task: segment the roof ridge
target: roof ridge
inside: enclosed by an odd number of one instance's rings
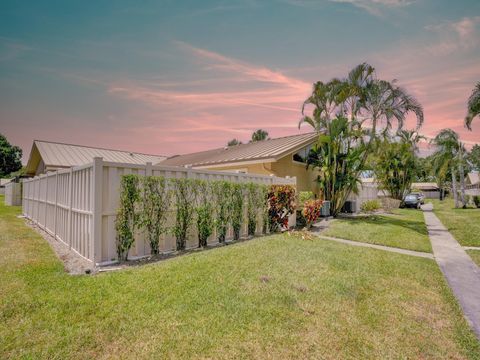
[[[109,148],[98,147],[75,144],[45,140],[33,139],[34,143],[37,142],[49,143],[54,144],[72,146],[84,148],[88,148],[102,150],[113,151],[127,153],[135,153],[135,154],[151,156],[168,158],[168,156],[164,155],[160,155],[143,153],[135,151],[122,150]]]

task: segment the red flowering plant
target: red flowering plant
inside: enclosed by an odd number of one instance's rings
[[[307,224],[307,228],[310,229],[310,228],[314,222],[320,218],[322,205],[323,205],[323,200],[317,199],[311,199],[313,200],[308,200],[304,202],[304,205],[302,211],[302,215],[303,215],[305,219]]]
[[[288,229],[288,217],[294,213],[296,207],[295,198],[295,188],[290,185],[273,185],[269,187],[268,198],[268,208],[270,231],[272,232],[279,231],[282,227]]]

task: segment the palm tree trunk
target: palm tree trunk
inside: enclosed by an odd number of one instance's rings
[[[463,156],[462,149],[460,149],[460,156],[459,169],[460,181],[461,193],[461,197],[462,207],[465,208],[466,208],[467,201],[466,203],[465,188],[465,179],[463,161]]]
[[[456,182],[455,171],[453,167],[451,171],[452,183],[452,189],[454,200],[455,208],[458,208],[458,195],[457,191]]]

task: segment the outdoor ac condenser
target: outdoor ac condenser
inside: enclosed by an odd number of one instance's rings
[[[330,216],[330,201],[324,201],[321,210],[321,217],[326,217]]]
[[[342,208],[341,212],[346,213],[355,213],[356,209],[356,201],[346,201]]]

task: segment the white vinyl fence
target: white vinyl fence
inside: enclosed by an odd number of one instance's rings
[[[11,182],[5,185],[5,200],[4,198],[5,205],[12,206],[20,206],[22,201],[22,193],[21,189],[22,187],[20,183]]]
[[[361,205],[367,201],[374,200],[378,200],[378,195],[379,189],[377,184],[373,183],[360,183],[358,189],[358,194],[352,194],[348,197],[348,201],[356,201],[355,213],[361,210]]]
[[[257,175],[191,169],[176,167],[141,165],[122,163],[105,162],[100,158],[94,158],[94,162],[87,165],[51,172],[23,181],[23,214],[33,221],[42,229],[67,245],[74,251],[94,263],[108,262],[117,258],[115,222],[116,214],[119,204],[119,191],[121,176],[129,174],[162,176],[166,178],[188,178],[208,180],[224,180],[234,182],[251,182],[265,184],[285,184],[296,185],[296,179]],[[129,253],[129,258],[140,257],[150,253],[150,248],[142,233],[138,233],[133,247]],[[160,252],[167,252],[175,249],[175,239],[167,234],[160,242]],[[187,240],[187,248],[196,247],[199,240],[194,236]],[[247,234],[246,224],[242,228],[242,235]],[[213,235],[208,243],[218,242]]]

